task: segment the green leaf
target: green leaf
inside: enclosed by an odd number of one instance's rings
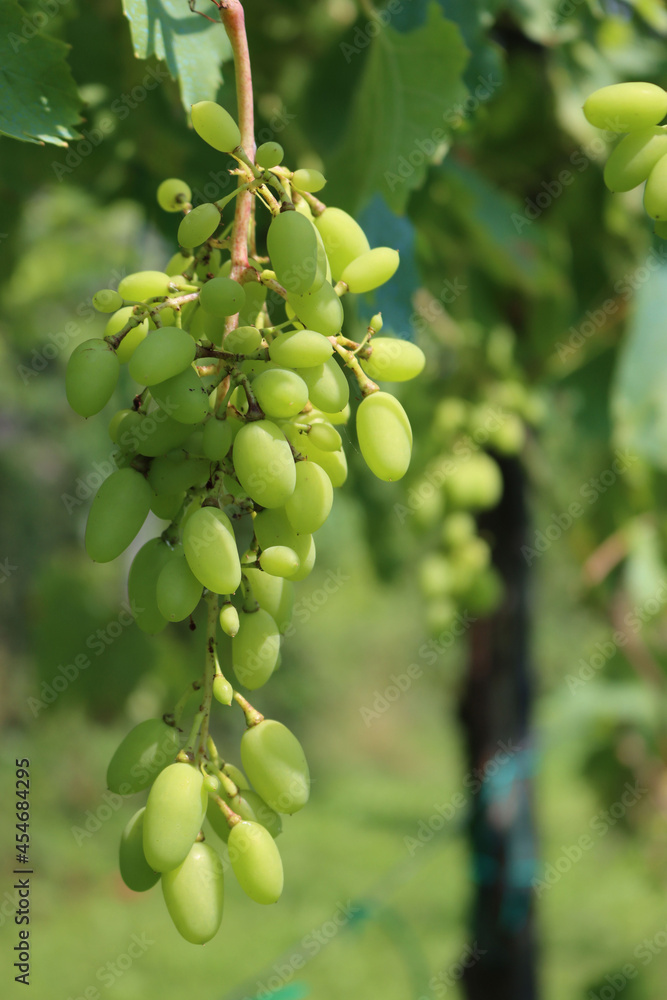
[[[188,112],[192,104],[202,100],[215,100],[222,79],[220,65],[232,57],[231,47],[224,28],[221,22],[212,23],[189,9],[187,0],[123,0],[124,12],[130,23],[134,51],[137,58],[146,59],[153,55],[166,62],[171,76],[179,81],[183,105]]]
[[[331,200],[353,210],[379,190],[394,211],[403,213],[411,191],[421,185],[433,154],[444,151],[450,123],[468,94],[461,78],[470,56],[457,25],[444,18],[436,2],[430,4],[426,25],[406,33],[400,33],[389,27],[382,28],[373,40],[355,95],[347,131],[340,148],[333,156],[332,177],[341,176],[343,180],[332,193]],[[344,52],[345,58],[358,58],[358,53]]]
[[[16,0],[2,0],[0,8],[0,89],[3,98],[0,107],[0,134],[23,141],[39,144],[49,143],[60,146],[67,146],[67,140],[81,137],[74,127],[82,120],[79,113],[81,101],[67,61],[69,47],[60,41],[41,34],[30,24],[30,33],[26,32],[26,15]]]

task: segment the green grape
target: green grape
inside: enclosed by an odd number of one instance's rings
[[[302,329],[279,334],[272,342],[269,347],[269,355],[274,362],[286,368],[307,368],[321,365],[333,354],[333,346],[327,338],[314,330]]]
[[[418,573],[418,581],[421,594],[428,600],[449,594],[452,589],[452,572],[449,560],[439,553],[430,553],[421,562]]]
[[[241,137],[238,125],[224,107],[212,101],[201,101],[191,106],[192,124],[195,131],[208,145],[221,152],[230,152],[241,144]]]
[[[382,330],[383,326],[383,321],[381,313],[376,313],[371,319],[369,323],[369,327],[373,330],[374,333],[378,333]]]
[[[268,573],[275,576],[288,578],[294,575],[300,569],[300,560],[294,550],[286,546],[271,546],[262,552],[259,561],[262,569]]]
[[[370,246],[362,229],[352,217],[341,209],[331,206],[313,220],[322,237],[331,269],[333,280],[337,282],[341,277],[344,270],[354,259],[370,251]]]
[[[305,293],[314,287],[319,275],[318,260],[318,243],[315,229],[312,223],[300,213],[290,210],[281,213],[272,219],[267,236],[267,245],[272,267],[280,284],[289,292],[298,295]],[[323,283],[320,279],[318,287]]]
[[[182,220],[179,226],[177,236],[179,244],[187,249],[191,249],[202,244],[214,234],[221,222],[221,215],[219,210],[213,203],[204,203],[192,209]]]
[[[147,335],[149,328],[148,320],[144,320],[138,324],[132,327],[125,335],[116,349],[117,358],[121,364],[127,363],[138,345]],[[110,317],[105,328],[105,337],[114,336],[120,332],[134,314],[132,305],[120,309]]]
[[[263,609],[269,613],[278,626],[282,635],[290,628],[294,603],[294,586],[290,581],[273,576],[268,573],[256,568],[244,568],[244,573],[250,584],[255,599]]]
[[[257,376],[252,385],[253,391],[261,408],[268,417],[277,418],[288,418],[300,412],[308,401],[308,388],[304,380],[292,371],[279,368],[274,368],[263,372]]]
[[[257,149],[255,159],[256,164],[264,170],[269,170],[277,166],[282,162],[284,155],[283,147],[278,143],[274,141],[268,141],[260,145]]]
[[[446,516],[442,528],[442,540],[445,545],[455,548],[467,542],[470,538],[474,537],[476,529],[475,521],[471,514],[465,511],[456,511]]]
[[[205,944],[213,938],[219,929],[222,921],[224,898],[224,879],[222,862],[214,850],[207,844],[198,842],[191,847],[187,856],[177,868],[163,873],[161,880],[164,899],[171,918],[177,930],[184,939],[193,944]]]
[[[200,305],[207,312],[219,318],[223,318],[238,313],[245,303],[245,293],[243,287],[231,278],[219,276],[209,280],[202,287],[200,294]]]
[[[185,498],[185,492],[178,492],[180,493],[156,495],[153,499],[151,505],[151,511],[159,518],[167,521],[171,521],[175,518],[182,506]]]
[[[231,705],[233,698],[233,688],[229,681],[221,674],[217,674],[214,679],[212,689],[213,697],[221,704],[227,706]]]
[[[139,723],[126,735],[113,755],[107,769],[107,787],[115,793],[125,795],[137,793],[148,787],[162,770],[173,762],[179,750],[179,731],[166,723],[161,719],[152,718]]]
[[[210,408],[208,394],[194,367],[189,367],[178,374],[164,381],[151,386],[151,394],[158,404],[177,422],[191,425],[200,423],[208,416]]]
[[[262,339],[260,331],[255,326],[240,326],[227,332],[224,337],[223,344],[224,350],[232,353],[245,354],[252,354],[260,347]]]
[[[294,492],[285,505],[285,511],[290,524],[297,534],[312,534],[323,525],[330,513],[333,502],[333,488],[328,475],[322,467],[311,461],[296,462],[296,483]],[[268,572],[274,572],[267,567]]]
[[[324,451],[317,447],[311,439],[311,434],[301,431],[292,424],[287,423],[283,428],[285,435],[297,452],[307,459],[320,465],[327,473],[334,488],[341,487],[347,478],[347,460],[343,448],[335,452]]]
[[[623,192],[631,190],[646,180],[652,169],[660,158],[667,154],[667,131],[662,127],[652,126],[629,134],[622,139],[612,152],[604,168],[604,180],[607,187],[613,192]]]
[[[116,291],[109,289],[102,289],[95,293],[92,298],[92,302],[95,309],[102,313],[114,313],[123,306],[123,297]]]
[[[377,288],[391,279],[396,271],[400,263],[398,251],[385,247],[377,247],[356,258],[346,266],[340,280],[347,284],[350,292],[357,294],[368,292]]]
[[[333,358],[327,358],[322,365],[296,369],[297,373],[306,383],[311,403],[316,407],[324,411],[334,413],[343,410],[349,401],[349,383],[343,371]]]
[[[662,239],[667,239],[667,222],[656,221],[654,228],[655,235]]]
[[[445,487],[449,498],[454,505],[459,507],[484,509],[494,507],[501,498],[503,487],[502,475],[496,462],[484,452],[478,452],[457,463],[445,482]]]
[[[166,380],[180,373],[191,365],[195,357],[196,347],[194,340],[186,331],[175,327],[164,327],[150,335],[138,345],[129,361],[128,369],[131,376],[139,384],[149,386]]]
[[[127,428],[124,422],[119,428],[119,443],[147,457],[156,457],[181,446],[190,435],[197,425],[184,424],[172,419],[160,406],[145,415],[139,415],[139,422],[133,421]]]
[[[642,82],[628,82],[603,87],[590,94],[583,106],[583,112],[589,123],[599,128],[614,132],[629,132],[658,124],[667,113],[667,93],[662,88],[650,83]]]
[[[194,341],[207,339],[218,345],[222,342],[225,326],[225,320],[213,315],[198,306],[189,327],[189,332]]]
[[[171,764],[159,773],[150,790],[146,806],[143,843],[146,860],[155,871],[166,872],[176,868],[185,859],[199,832],[205,815],[208,798],[201,771],[193,765],[182,761]]]
[[[237,788],[249,790],[250,789],[250,785],[242,771],[234,765],[228,762],[226,762],[222,767],[222,771],[236,784]]]
[[[194,458],[188,458],[183,451],[178,458],[171,451],[169,455],[159,456],[154,459],[148,472],[148,482],[155,494],[167,494],[182,493],[195,486],[201,487],[208,481],[210,473],[210,464],[206,459]]]
[[[300,321],[307,327],[318,332],[326,337],[335,336],[341,331],[344,317],[343,307],[338,296],[329,281],[325,281],[319,289],[299,295],[287,291],[287,301]]]
[[[280,855],[274,840],[269,833],[262,825],[243,820],[234,825],[230,832],[228,843],[230,862],[240,885],[246,894],[255,901],[262,904],[269,904],[277,902],[283,890],[283,870]]]
[[[490,429],[488,444],[490,448],[504,455],[517,455],[523,447],[526,437],[526,431],[525,424],[518,415],[511,413],[504,413],[502,419],[502,423]]]
[[[66,372],[66,395],[70,406],[75,412],[84,417],[95,415],[107,404],[114,392],[120,372],[120,364],[114,350],[105,340],[92,339],[83,342],[77,346],[70,357]]]
[[[644,191],[644,207],[648,215],[653,219],[665,221],[667,217],[667,155],[659,159],[649,174]]]
[[[231,640],[233,669],[239,682],[249,689],[254,690],[264,685],[271,675],[275,667],[280,647],[280,634],[276,624],[269,614],[260,607],[254,612],[243,612],[240,617],[240,625],[237,635]]]
[[[356,422],[359,445],[366,464],[377,477],[385,481],[394,481],[400,479],[406,472],[410,461],[412,442],[412,433],[408,417],[400,403],[390,394],[378,391],[364,398],[357,411]]]
[[[310,536],[301,536],[307,538],[307,548],[304,556],[299,556],[300,562],[298,570],[294,573],[290,575],[289,580],[293,582],[298,582],[304,579],[311,573],[316,561],[316,549],[315,542],[311,534]]]
[[[172,256],[164,269],[166,274],[172,276],[180,274],[190,267],[194,262],[194,256],[186,254],[179,250]]]
[[[398,382],[410,380],[418,376],[423,370],[426,359],[421,349],[413,343],[395,338],[374,337],[371,341],[370,345],[372,352],[369,358],[360,358],[361,366],[365,373],[375,380]]]
[[[129,274],[119,282],[118,291],[123,299],[133,301],[143,301],[168,295],[171,278],[162,271],[147,270]]]
[[[85,532],[85,547],[91,559],[98,562],[109,562],[121,554],[138,534],[149,512],[153,493],[145,478],[133,468],[121,468],[112,473],[101,485],[91,504]]]
[[[141,421],[141,415],[134,410],[122,409],[116,412],[109,423],[108,428],[108,432],[112,442],[119,443],[121,435],[123,431],[123,425],[127,420],[126,429],[137,426]]]
[[[162,569],[158,578],[156,588],[156,595],[158,607],[164,618],[172,622],[182,621],[190,616],[194,611],[198,604],[202,594],[202,586],[190,569],[182,551],[175,551]]]
[[[204,440],[204,426],[198,425],[194,431],[189,436],[183,444],[183,449],[189,457],[203,458],[205,456],[203,444]]]
[[[240,625],[240,621],[238,611],[230,602],[223,605],[220,611],[219,619],[221,628],[224,633],[232,638],[237,635]]]
[[[349,421],[351,414],[349,403],[344,406],[342,410],[337,412],[329,412],[313,407],[309,412],[309,419],[313,421],[318,420],[325,420],[335,426],[346,425]]]
[[[128,595],[137,625],[143,631],[150,634],[155,634],[163,630],[167,623],[161,614],[157,605],[156,591],[157,579],[163,567],[170,557],[171,551],[160,537],[149,540],[139,549],[130,567],[128,579]]]
[[[172,213],[182,211],[183,207],[191,201],[192,195],[191,189],[186,182],[179,179],[169,178],[161,182],[157,190],[157,201],[159,205],[164,211]]]
[[[244,287],[245,295],[245,303],[239,314],[239,327],[245,327],[255,325],[261,312],[267,297],[267,288],[259,282],[250,281],[245,283]]]
[[[297,191],[314,193],[319,191],[326,185],[326,179],[320,171],[312,168],[300,168],[295,171],[292,177],[292,185]]]
[[[301,565],[308,563],[311,552],[312,536],[304,534],[298,534],[289,522],[285,508],[266,509],[257,514],[254,521],[255,534],[262,550],[265,550],[274,546],[286,546],[295,552]],[[290,575],[289,579],[294,579],[299,575],[300,570],[294,575]]]
[[[204,424],[203,433],[203,451],[205,456],[211,461],[217,462],[223,460],[226,456],[232,444],[232,433],[231,426],[227,420],[221,420],[213,417]]]
[[[258,420],[244,425],[235,438],[233,448],[233,462],[236,475],[241,485],[254,501],[265,507],[272,508],[281,507],[293,492],[295,484],[295,464],[290,447],[281,430],[269,420]]]
[[[326,452],[335,452],[341,449],[342,444],[342,440],[340,435],[333,426],[325,421],[313,421],[310,426],[309,436],[312,440],[312,443],[320,450]]]
[[[222,262],[222,254],[219,248],[209,248],[209,251],[199,260],[195,271],[196,275],[201,281],[205,281],[209,276],[214,276],[219,273]]]
[[[261,797],[275,812],[291,814],[302,808],[309,799],[310,779],[308,766],[302,747],[294,735],[280,722],[266,719],[246,730],[241,740],[241,756],[244,769],[250,781]]]
[[[309,205],[307,201],[303,198],[299,198],[295,204],[295,208],[299,213],[303,215],[311,221],[314,222],[313,214]]]
[[[146,807],[142,807],[128,822],[122,833],[119,850],[119,867],[121,876],[126,886],[136,892],[143,892],[149,890],[158,882],[160,875],[151,869],[146,860],[143,850],[143,821]]]
[[[183,529],[183,547],[191,570],[204,587],[218,594],[230,594],[235,592],[241,580],[241,567],[233,528],[229,519],[222,511],[214,507],[207,506],[196,509],[188,519]]]

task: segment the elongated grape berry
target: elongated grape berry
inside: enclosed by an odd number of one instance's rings
[[[141,385],[149,386],[163,381],[179,374],[190,366],[195,357],[196,347],[194,340],[186,331],[175,327],[163,327],[147,336],[137,347],[129,361],[128,368],[131,377]]]
[[[283,147],[278,143],[274,141],[269,141],[260,145],[257,149],[255,159],[256,164],[264,170],[269,170],[278,165],[282,162],[284,154]]]
[[[224,633],[232,638],[239,632],[240,622],[238,611],[231,603],[226,603],[221,607],[219,618],[221,627]]]
[[[618,192],[628,191],[645,181],[658,160],[667,154],[667,130],[663,127],[654,126],[632,132],[621,140],[612,152],[604,168],[604,182],[611,191]]]
[[[118,292],[111,289],[102,289],[95,293],[92,298],[93,305],[96,310],[102,313],[111,313],[115,312],[123,306],[123,298]]]
[[[183,547],[190,569],[203,586],[217,594],[230,594],[235,592],[241,581],[241,567],[233,529],[228,517],[219,509],[209,506],[197,508],[188,519],[183,530]]]
[[[377,477],[385,481],[394,481],[402,478],[409,466],[412,444],[412,433],[408,417],[400,403],[390,394],[378,391],[363,399],[357,411],[356,423],[359,445],[364,459],[371,470]]]
[[[314,330],[305,329],[286,332],[281,334],[272,341],[269,348],[269,355],[274,362],[287,368],[306,368],[321,365],[333,354],[333,347],[331,343],[326,337]]]
[[[603,87],[590,94],[583,106],[584,115],[593,126],[614,132],[628,132],[658,124],[667,113],[667,93],[659,86],[645,82],[628,82]]]
[[[127,275],[119,282],[118,292],[125,300],[140,301],[167,295],[170,283],[170,277],[163,272],[151,270],[144,270]]]
[[[135,538],[149,513],[153,492],[145,478],[133,468],[121,468],[113,473],[104,481],[93,500],[88,517],[85,535],[85,548],[92,560],[99,562],[109,562],[121,554]]]
[[[189,250],[202,244],[214,234],[221,221],[220,210],[213,203],[204,203],[191,210],[180,223],[178,231],[178,243]]]
[[[192,193],[190,188],[186,182],[175,178],[170,178],[162,181],[157,190],[157,200],[159,205],[164,211],[171,212],[177,212],[182,210],[185,204],[189,203],[192,197]],[[179,271],[184,268],[180,267]]]
[[[235,874],[241,886],[248,896],[256,902],[267,905],[277,902],[283,890],[283,868],[278,848],[268,830],[263,825],[243,820],[232,827],[228,840],[229,858]]]
[[[232,640],[232,659],[234,671],[240,683],[249,689],[254,690],[266,683],[276,666],[280,645],[280,634],[276,624],[269,614],[260,607],[256,612],[242,612],[238,633]]]
[[[144,820],[143,845],[147,862],[155,871],[168,872],[180,865],[190,850],[199,832],[205,815],[208,798],[201,771],[191,764],[176,761],[159,773],[149,793]]]
[[[161,881],[164,899],[169,913],[176,928],[183,938],[192,944],[204,944],[212,939],[218,931],[222,920],[224,900],[224,879],[222,862],[213,848],[206,844],[198,842],[191,847],[186,857],[175,869],[163,872]]]
[[[354,219],[347,213],[337,207],[329,207],[320,215],[315,218],[314,223],[323,240],[334,282],[340,280],[344,269],[355,259],[370,250],[370,245],[362,229]]]
[[[144,892],[153,887],[160,880],[160,874],[151,869],[146,860],[143,848],[143,826],[145,811],[144,806],[131,817],[122,833],[119,850],[119,867],[121,876],[127,887],[136,892]]]
[[[171,551],[161,538],[159,537],[150,540],[138,551],[130,567],[128,578],[128,595],[131,606],[134,610],[135,620],[141,630],[150,634],[160,633],[166,626],[167,622],[160,612],[157,603],[156,592],[157,580],[162,569],[170,557]]]
[[[267,235],[267,244],[272,266],[280,283],[292,294],[303,294],[312,288],[316,278],[318,258],[318,245],[316,232],[312,223],[300,213],[293,211],[287,211],[281,213],[272,220]]]
[[[312,168],[300,168],[293,173],[292,180],[292,184],[295,189],[299,191],[315,193],[321,190],[326,185],[326,179],[320,171]]]
[[[303,379],[293,371],[277,368],[273,368],[260,373],[255,379],[252,387],[258,402],[265,414],[269,417],[285,419],[295,415],[301,411],[308,401],[308,387]]]
[[[311,461],[301,461],[296,464],[296,483],[294,492],[285,505],[285,511],[290,524],[298,534],[312,534],[323,525],[330,513],[333,503],[333,486],[327,473],[322,467]],[[266,565],[267,571],[272,572]]]
[[[241,756],[244,769],[256,791],[275,812],[291,814],[302,808],[309,799],[310,779],[308,765],[300,743],[287,727],[277,720],[265,720],[246,730],[241,741]]]
[[[357,294],[368,292],[377,288],[391,279],[399,266],[400,261],[398,252],[388,247],[377,247],[356,258],[348,264],[341,275],[341,280],[347,284],[350,292]]]
[[[655,220],[667,220],[667,155],[664,155],[652,168],[647,180],[644,192],[644,206],[648,215]]]
[[[181,621],[189,617],[194,611],[201,597],[202,591],[202,585],[192,572],[183,553],[175,551],[166,563],[159,575],[156,587],[156,597],[159,610],[166,620],[173,622]]]
[[[90,339],[77,346],[70,357],[66,372],[66,393],[69,404],[74,411],[85,418],[99,413],[110,399],[116,386],[120,370],[120,363],[113,348],[104,340]]]
[[[372,379],[398,382],[410,380],[418,376],[424,368],[425,362],[425,356],[421,349],[413,343],[395,338],[381,337],[374,337],[370,344],[372,351],[369,357],[360,359],[362,368]]]
[[[136,793],[148,787],[165,767],[173,762],[179,748],[180,732],[160,719],[147,719],[136,726],[126,735],[112,757],[107,769],[107,788],[117,794],[124,795]]]
[[[241,137],[239,127],[230,114],[223,107],[212,101],[201,101],[192,105],[191,111],[193,128],[204,141],[215,149],[222,152],[230,152],[241,144]]]
[[[271,546],[263,551],[258,559],[263,570],[275,576],[288,578],[293,576],[300,569],[300,560],[295,551],[287,546]]]
[[[258,420],[244,425],[238,433],[234,441],[233,456],[234,468],[240,483],[253,500],[267,508],[281,507],[293,493],[296,481],[295,464],[290,447],[281,430],[269,420]]]

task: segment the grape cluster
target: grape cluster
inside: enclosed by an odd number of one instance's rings
[[[583,106],[584,115],[593,126],[616,133],[627,133],[614,148],[605,166],[604,181],[611,192],[626,192],[646,182],[644,192],[644,206],[648,216],[655,221],[655,234],[667,240],[667,125],[658,124],[667,116],[667,91],[654,84],[643,82],[629,82],[603,87],[589,95]]]
[[[390,279],[400,263],[395,249],[373,248],[352,216],[315,198],[326,181],[316,169],[287,170],[279,143],[263,143],[251,160],[241,145],[238,125],[223,107],[207,100],[192,107],[192,123],[199,136],[215,149],[233,155],[239,183],[234,193],[216,202],[192,206],[190,187],[181,179],[169,178],[158,187],[158,202],[165,211],[181,214],[177,251],[162,271],[141,271],[124,277],[116,290],[103,289],[94,296],[95,308],[109,315],[104,337],[79,344],[66,371],[66,393],[71,407],[84,418],[99,413],[114,395],[122,365],[139,388],[131,405],[114,413],[109,426],[118,468],[102,484],[91,505],[85,533],[86,552],[97,562],[111,561],[127,550],[152,510],[168,527],[138,550],[129,570],[128,591],[139,628],[151,634],[191,617],[203,598],[207,606],[206,670],[169,715],[140,723],[123,741],[109,765],[108,787],[123,795],[150,789],[146,805],[129,820],[120,845],[120,874],[131,889],[144,892],[159,880],[173,924],[188,941],[205,943],[221,925],[224,864],[202,835],[204,817],[228,848],[231,865],[244,891],[258,903],[275,903],[283,887],[282,865],[274,840],[281,829],[280,814],[297,812],[309,798],[308,766],[300,743],[279,721],[265,719],[226,678],[218,659],[218,629],[231,638],[231,667],[236,681],[251,692],[266,683],[278,665],[281,639],[291,620],[294,583],[309,575],[315,562],[314,534],[330,515],[334,488],[343,485],[348,472],[339,428],[350,418],[350,382],[357,398],[356,427],[361,454],[374,474],[385,481],[400,480],[409,466],[413,432],[400,402],[373,380],[404,381],[421,373],[425,357],[415,345],[379,335],[382,319],[376,315],[358,343],[343,336],[343,295],[369,292]],[[239,748],[245,773],[221,758],[208,730],[212,700],[244,710],[247,726]],[[265,257],[255,247],[254,208],[270,212]],[[203,696],[186,738],[181,720],[193,686]],[[235,212],[227,221],[225,208],[237,197]]]

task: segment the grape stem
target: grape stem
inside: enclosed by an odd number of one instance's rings
[[[240,693],[235,691],[233,697],[243,710],[248,728],[250,728],[258,724],[264,720],[264,716],[251,705]]]
[[[363,396],[367,396],[375,392],[379,391],[379,386],[366,375],[361,367],[355,354],[345,348],[337,341],[336,337],[330,337],[329,339],[332,343],[336,352],[340,355],[346,366],[350,368],[357,380]]]
[[[207,591],[206,602],[208,611],[205,666],[204,695],[200,711],[201,719],[197,751],[197,758],[201,760],[205,759],[209,732],[209,722],[212,700],[213,682],[216,674],[217,656],[217,629],[219,609],[219,600],[218,595]]]

